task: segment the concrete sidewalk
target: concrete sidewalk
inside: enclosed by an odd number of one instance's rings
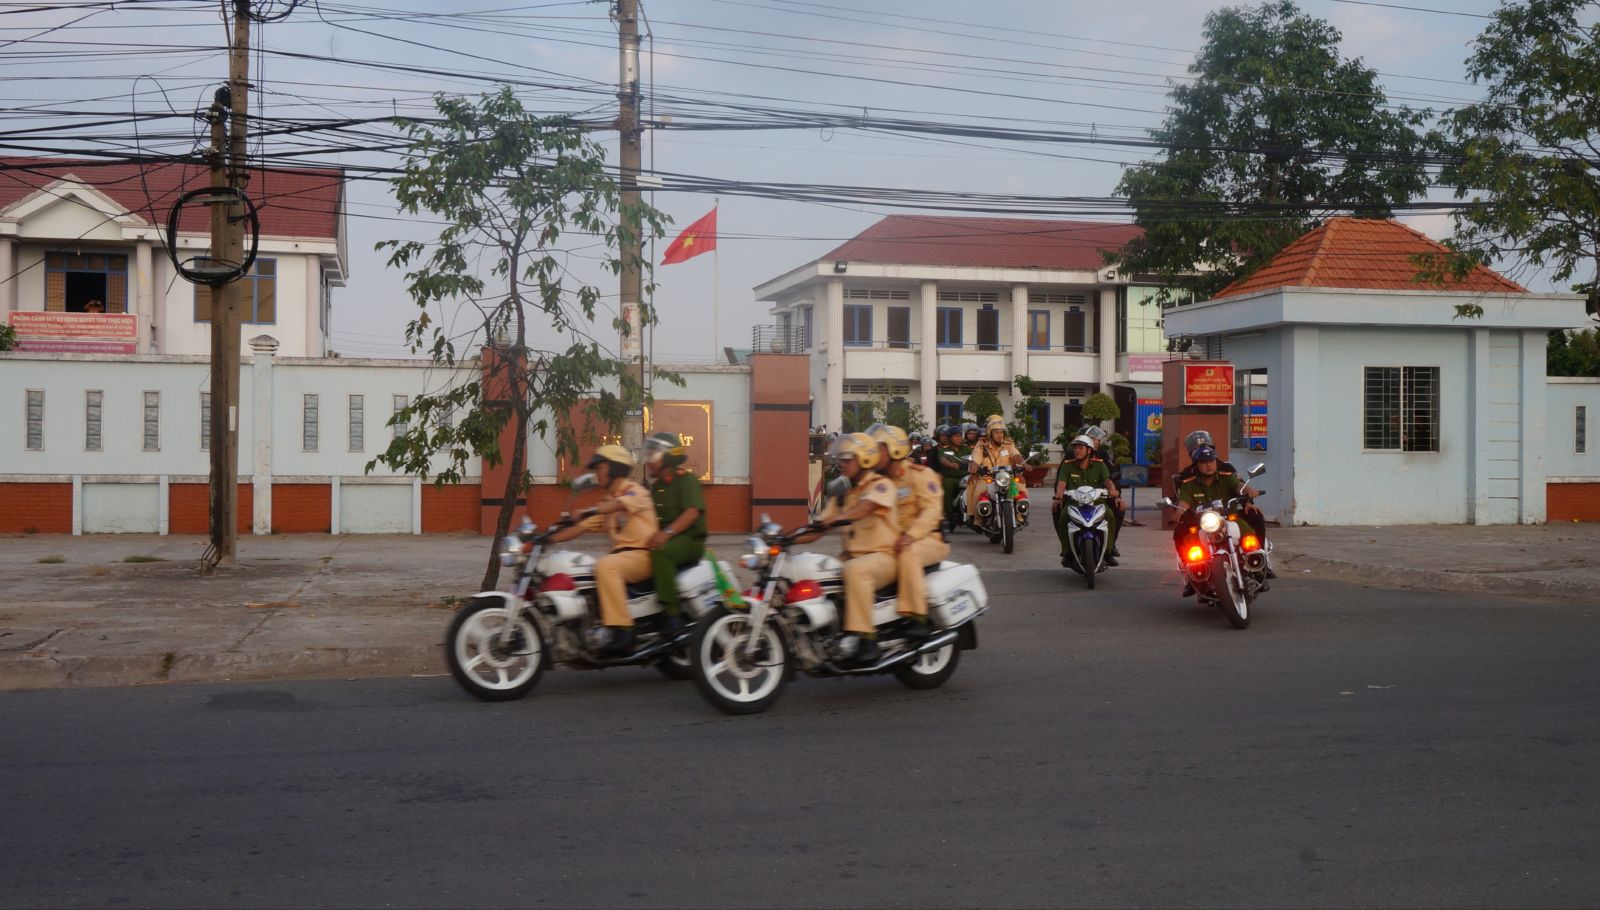
[[[429,675],[445,672],[440,645],[452,610],[476,589],[488,557],[489,541],[474,535],[384,536],[263,536],[241,540],[243,567],[206,578],[197,574],[204,538],[137,535],[0,537],[0,689],[265,679]],[[1294,573],[1378,586],[1550,598],[1590,604],[1600,601],[1600,524],[1519,527],[1289,528],[1272,531],[1279,574]],[[1169,534],[1159,528],[1154,511],[1139,510],[1144,527],[1128,529],[1123,546],[1127,568],[1171,568]],[[987,548],[972,551],[984,571],[1037,568],[1008,559],[991,564]],[[730,562],[742,549],[740,536],[718,536],[710,545]]]

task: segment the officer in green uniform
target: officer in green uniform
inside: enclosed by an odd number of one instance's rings
[[[1094,439],[1081,435],[1074,438],[1070,444],[1071,458],[1063,461],[1057,472],[1052,509],[1062,553],[1062,565],[1068,565],[1071,557],[1067,553],[1067,523],[1063,519],[1065,495],[1066,490],[1087,486],[1104,488],[1110,495],[1106,564],[1113,567],[1119,564],[1116,557],[1116,540],[1120,524],[1117,514],[1120,503],[1120,494],[1105,462],[1094,455]]]
[[[650,478],[649,487],[661,529],[648,541],[657,598],[670,618],[676,620],[679,614],[679,596],[676,580],[679,571],[698,562],[702,558],[707,531],[705,499],[699,479],[681,468],[688,456],[678,436],[668,433],[657,433],[646,439],[646,471]]]
[[[947,512],[958,494],[959,480],[964,472],[960,460],[959,448],[954,438],[955,432],[949,425],[941,425],[937,431],[937,443],[934,450],[934,461],[933,466],[941,478],[944,496],[944,507]]]
[[[1216,450],[1208,444],[1201,444],[1191,451],[1191,471],[1179,475],[1175,499],[1186,509],[1175,522],[1173,543],[1181,558],[1188,539],[1198,532],[1198,517],[1204,506],[1214,501],[1227,501],[1243,494],[1247,497],[1243,517],[1265,547],[1266,529],[1263,513],[1252,503],[1257,492],[1248,486],[1248,482],[1229,466],[1222,469]],[[1194,593],[1193,585],[1187,578],[1182,597],[1188,597]],[[1277,578],[1269,562],[1263,573],[1267,579]]]

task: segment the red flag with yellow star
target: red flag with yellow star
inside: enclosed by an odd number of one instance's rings
[[[682,262],[700,254],[715,250],[717,243],[717,209],[715,206],[709,213],[687,227],[667,248],[661,262],[663,266]]]

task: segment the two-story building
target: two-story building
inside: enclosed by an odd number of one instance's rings
[[[756,299],[769,302],[777,326],[757,331],[756,345],[764,351],[774,344],[811,354],[812,423],[838,429],[846,413],[885,393],[919,406],[930,424],[960,421],[964,398],[981,389],[994,390],[1010,413],[1015,375],[1031,376],[1049,403],[1041,417],[1048,438],[1080,424],[1082,403],[1097,390],[1114,396],[1130,421],[1137,396],[1157,394],[1166,347],[1159,307],[1149,302],[1159,289],[1136,283],[1106,263],[1106,253],[1118,250],[1140,233],[1136,226],[1102,222],[896,215],[884,218],[829,253],[754,288]]]
[[[209,185],[209,169],[189,163],[128,164],[76,159],[0,157],[0,313],[18,333],[24,350],[69,353],[208,355],[210,289],[183,281],[169,258],[165,233],[172,206],[185,192]],[[332,288],[344,285],[347,269],[343,173],[336,169],[254,169],[247,189],[261,220],[258,257],[245,281],[241,341],[266,333],[276,338],[282,356],[319,357],[328,354]],[[184,207],[177,225],[176,252],[181,261],[204,256],[210,247],[209,211],[201,204]]]

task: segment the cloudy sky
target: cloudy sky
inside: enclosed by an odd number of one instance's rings
[[[673,122],[730,110],[713,104],[1091,132],[1098,137],[1136,135],[1162,122],[1169,79],[1183,78],[1207,13],[1223,4],[1198,0],[1138,0],[1126,3],[1031,0],[642,0],[655,53],[643,65],[661,114],[683,111]],[[424,113],[432,92],[479,92],[504,79],[540,84],[519,89],[528,107],[604,118],[615,110],[616,34],[607,3],[489,0],[362,5],[366,0],[303,2],[280,22],[257,26],[263,49],[251,62],[270,117],[299,118]],[[0,103],[15,116],[56,117],[67,126],[54,147],[69,148],[97,130],[130,148],[128,127],[86,125],[133,111],[189,113],[225,75],[224,30],[215,1],[147,0],[117,6],[85,1],[38,13],[35,4],[0,4]],[[1009,142],[843,129],[692,131],[670,127],[652,132],[646,158],[659,171],[727,179],[1053,196],[1107,196],[1138,151],[1098,145]],[[893,210],[879,202],[839,205],[724,196],[720,205],[720,253],[658,270],[656,361],[711,360],[719,344],[747,347],[751,327],[768,319],[751,287],[816,257]],[[1393,6],[1334,0],[1302,0],[1301,9],[1332,22],[1344,34],[1343,50],[1378,70],[1392,102],[1439,109],[1478,98],[1481,89],[1465,81],[1463,62],[1494,0],[1397,0]],[[335,296],[334,347],[349,356],[400,356],[402,325],[415,313],[399,278],[372,246],[388,238],[425,238],[433,227],[398,216],[385,184],[359,179],[349,185],[351,283]],[[308,140],[299,160],[355,166],[395,164],[394,155],[368,149],[329,151],[325,144],[377,144],[382,130]],[[670,177],[654,202],[681,228],[713,207],[708,194],[674,191]],[[193,125],[149,125],[135,140],[140,151],[185,151]],[[595,268],[595,249],[573,249],[569,267],[614,296],[616,281]],[[1450,231],[1444,216],[1421,216],[1413,224],[1439,238]],[[721,302],[716,332],[710,331],[714,292]],[[271,140],[265,150],[292,151],[286,140]]]

